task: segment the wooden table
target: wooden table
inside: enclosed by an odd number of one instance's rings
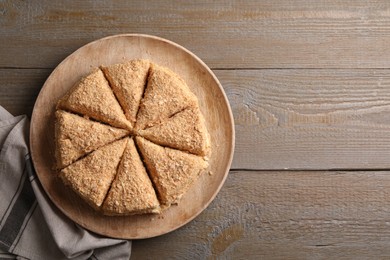
[[[365,0],[325,1],[304,0],[286,1],[279,0],[215,2],[167,1],[74,1],[70,2],[47,0],[27,1],[11,0],[0,2],[0,104],[14,114],[31,114],[35,99],[46,78],[60,61],[82,45],[101,37],[122,33],[142,33],[156,35],[177,42],[195,53],[211,67],[221,82],[229,98],[235,119],[236,135],[236,150],[230,174],[223,188],[213,203],[194,221],[174,232],[160,237],[133,242],[132,259],[153,258],[203,259],[208,258],[294,258],[301,259],[390,257],[390,2],[386,0],[369,1]]]

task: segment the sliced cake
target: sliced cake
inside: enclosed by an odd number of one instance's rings
[[[107,215],[129,215],[147,213],[160,213],[160,205],[150,180],[135,146],[133,139],[129,139],[128,143],[118,169],[118,172],[105,200],[102,207],[103,213]]]
[[[205,123],[205,121],[198,107],[184,109],[185,110],[176,114],[162,123],[138,132],[139,134],[149,140],[160,145],[169,147],[189,152],[195,154],[203,156],[207,155],[210,149],[210,138]]]
[[[149,69],[150,65],[150,62],[146,60],[132,60],[125,63],[117,64],[106,67],[101,67],[106,77],[109,81],[112,88],[118,100],[125,112],[126,118],[133,124],[135,123],[138,110],[141,99],[143,95],[147,79]]]
[[[177,75],[168,69],[152,64],[150,69],[147,86],[145,90],[144,96],[141,102],[137,117],[136,128],[138,131],[160,123],[174,114],[189,107],[193,107],[197,106],[197,98],[190,90],[184,81]]]
[[[163,147],[155,144],[141,137],[136,137],[136,141],[150,176],[157,190],[160,202],[165,208],[172,204],[176,204],[182,196],[189,188],[190,186],[204,170],[209,165],[202,157],[177,150]]]
[[[120,128],[133,129],[130,123],[126,118],[121,107],[115,97],[112,90],[100,69],[97,69],[77,83],[57,104],[57,108],[71,111]]]
[[[116,174],[117,170],[119,164],[128,140],[128,138],[124,138],[102,147],[76,162],[61,170],[59,176],[65,184],[69,186],[90,205],[96,209],[100,207],[107,193]]]
[[[129,133],[128,130],[116,128],[83,118],[77,115],[61,110],[57,110],[55,114],[56,118],[55,130],[56,150],[56,164],[58,169],[62,169],[88,153],[104,145],[112,142],[123,137]]]

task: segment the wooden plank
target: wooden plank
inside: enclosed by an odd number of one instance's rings
[[[349,169],[379,169],[390,168],[390,116],[390,70],[363,69],[361,70],[263,70],[215,71],[225,89],[231,104],[235,119],[236,135],[236,145],[233,168],[258,169]],[[15,70],[11,69],[2,69],[0,75],[3,81],[0,87],[0,104],[14,114],[30,114],[37,95],[50,70],[34,69]]]
[[[47,0],[23,1],[8,0],[0,3],[0,25],[2,29],[0,33],[0,67],[53,68],[66,56],[88,42],[105,36],[122,33],[141,33],[157,35],[174,41],[186,47],[198,55],[213,68],[390,68],[390,2],[386,0],[369,1],[361,0],[332,1],[328,0],[314,1],[299,0],[293,1],[273,0],[251,1],[216,1],[188,2],[178,1],[130,1],[122,0],[113,2],[88,0],[67,2]]]
[[[44,82],[51,72],[49,69],[0,69],[0,76],[1,80],[0,89],[0,105],[7,109],[11,114],[16,115],[26,114],[30,117],[37,96]]]
[[[390,208],[390,172],[340,172],[336,171],[300,172],[258,172],[232,171],[226,183],[213,203],[195,220],[178,230],[160,237],[133,242],[132,259],[153,259],[157,256],[162,259],[303,259],[387,259],[390,255],[388,240],[390,233],[390,224],[389,220]]]
[[[236,145],[233,168],[242,169],[374,169],[390,168],[390,74],[388,70],[328,70],[324,69],[316,70],[293,70],[258,70],[216,71],[217,76],[222,83],[229,98],[235,119],[236,133]]]

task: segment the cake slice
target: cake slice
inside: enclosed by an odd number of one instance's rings
[[[77,83],[57,104],[57,109],[62,109],[71,111],[120,128],[133,129],[130,123],[126,118],[108,83],[100,69],[97,69]]]
[[[210,140],[203,116],[198,107],[192,108],[192,107],[186,109],[183,111],[176,114],[162,123],[158,125],[139,131],[139,135],[153,142],[163,146],[166,146],[199,155],[203,156],[207,155],[210,149]]]
[[[138,110],[141,99],[143,94],[147,79],[149,69],[150,65],[150,62],[146,60],[132,60],[125,63],[117,64],[106,67],[101,67],[104,74],[110,83],[111,87],[119,102],[124,110],[126,118],[133,124],[135,123]]]
[[[102,207],[103,213],[107,215],[129,215],[147,213],[160,213],[160,205],[150,180],[135,146],[133,139],[129,139],[123,156],[119,166],[118,172],[105,200]]]
[[[124,138],[107,145],[91,153],[84,158],[68,166],[60,171],[59,176],[66,185],[71,186],[72,189],[91,206],[96,209],[100,207],[105,197],[116,174],[118,166],[122,156],[128,140],[128,138]]]
[[[104,145],[112,142],[123,137],[129,133],[128,130],[116,128],[93,121],[84,118],[74,114],[66,112],[62,110],[57,110],[55,114],[56,118],[55,130],[56,154],[55,152],[57,169],[62,169],[88,153]]]
[[[208,163],[201,157],[177,150],[162,147],[151,142],[141,137],[136,137],[136,141],[150,176],[156,188],[160,202],[164,207],[168,207],[172,204],[176,204],[182,196],[189,188],[191,185],[208,165]]]
[[[141,130],[157,124],[178,112],[188,107],[193,107],[197,106],[197,98],[190,90],[184,81],[177,75],[168,69],[152,64],[150,69],[147,86],[145,90],[144,96],[141,102],[137,117],[136,130]]]

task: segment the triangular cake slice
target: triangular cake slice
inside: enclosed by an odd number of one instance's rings
[[[61,170],[59,176],[65,184],[69,186],[82,198],[89,204],[96,209],[100,207],[106,195],[117,172],[117,168],[119,164],[128,140],[128,138],[124,138],[102,147],[76,162]]]
[[[103,213],[107,215],[129,215],[147,213],[160,213],[160,205],[157,196],[139,155],[136,149],[133,139],[129,139],[116,176],[114,181],[111,186],[111,188],[102,206]]]
[[[112,88],[118,100],[125,112],[125,116],[131,123],[135,123],[138,110],[141,99],[143,95],[147,79],[149,69],[150,65],[150,62],[146,60],[132,60],[125,63],[117,64],[106,67],[101,67],[106,77],[109,81]]]
[[[66,112],[62,110],[57,110],[55,114],[56,118],[55,130],[56,150],[56,163],[58,169],[62,169],[88,153],[104,145],[112,142],[130,133],[128,130],[116,128],[93,121],[84,118],[74,114]]]
[[[115,97],[112,90],[100,69],[97,69],[77,83],[57,104],[57,108],[71,111],[120,128],[133,129],[130,123],[126,118],[121,107]]]
[[[140,135],[149,140],[160,145],[169,147],[189,152],[195,154],[203,156],[207,155],[210,149],[210,138],[207,129],[205,125],[205,121],[198,107],[194,108],[189,108],[176,114],[162,123],[158,125],[139,131]]]
[[[136,128],[137,130],[141,130],[157,124],[178,112],[188,107],[192,107],[197,106],[197,98],[190,90],[184,81],[179,76],[168,69],[152,64],[150,69],[147,86],[145,90],[144,96],[141,102],[137,117]]]
[[[191,184],[192,184],[208,165],[208,163],[201,157],[181,151],[163,147],[155,144],[141,137],[136,137],[136,141],[150,176],[157,190],[160,202],[164,207],[177,203],[182,196],[189,188]]]

